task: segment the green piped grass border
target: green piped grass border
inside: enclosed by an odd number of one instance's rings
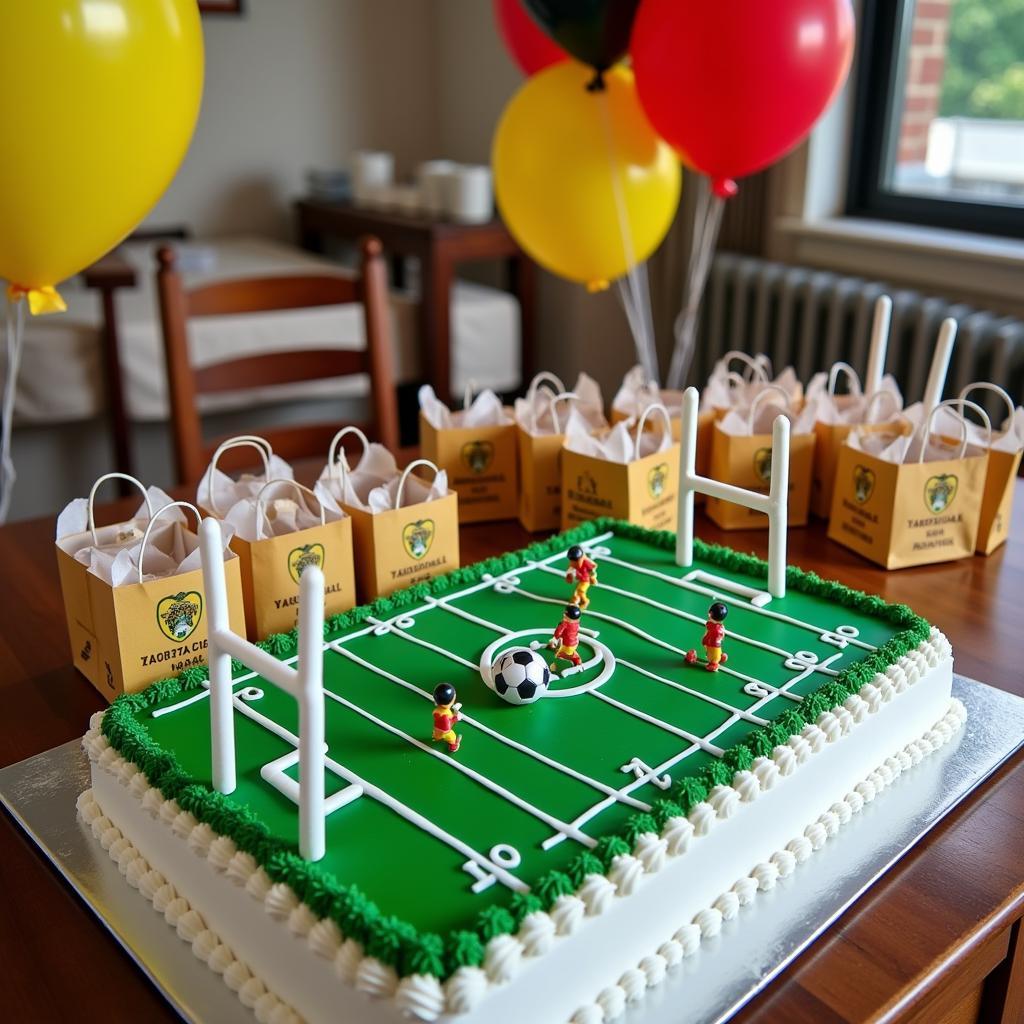
[[[700,772],[677,781],[669,799],[658,800],[649,812],[632,815],[621,828],[600,838],[595,848],[579,853],[565,871],[551,870],[536,881],[529,892],[511,894],[507,906],[493,905],[480,911],[472,928],[456,930],[445,936],[422,931],[392,915],[385,915],[357,886],[339,882],[333,874],[299,857],[296,847],[275,836],[255,814],[188,775],[171,752],[162,748],[136,719],[137,712],[201,687],[208,677],[207,668],[193,667],[135,694],[118,697],[103,718],[102,732],[119,754],[135,764],[154,787],[254,858],[273,881],[287,883],[316,915],[334,920],[344,935],[359,942],[367,954],[394,968],[400,976],[423,974],[445,979],[461,966],[479,966],[484,960],[486,942],[499,935],[513,933],[531,911],[550,909],[559,896],[575,892],[589,873],[608,873],[615,857],[631,852],[639,834],[660,831],[667,819],[688,813],[716,785],[731,783],[734,772],[749,768],[756,757],[768,755],[826,711],[838,706],[874,677],[929,637],[931,625],[904,605],[893,604],[792,566],[787,569],[787,588],[878,618],[899,630],[891,639],[769,724],[761,726]],[[368,616],[387,618],[430,597],[439,597],[479,582],[485,574],[499,575],[609,531],[666,550],[674,550],[676,535],[602,517],[527,547],[455,571],[327,619],[324,636],[331,636],[361,624]],[[766,582],[769,566],[758,557],[696,540],[693,553],[704,562]],[[297,649],[297,632],[269,636],[258,646],[278,657],[287,657]]]

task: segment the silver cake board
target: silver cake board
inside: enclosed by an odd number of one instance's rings
[[[901,777],[841,830],[840,835],[724,926],[719,938],[703,943],[699,952],[668,973],[664,982],[621,1018],[624,1024],[721,1024],[749,1001],[839,917],[870,886],[938,822],[1024,744],[1024,699],[957,675],[952,692],[967,706],[968,720],[960,735]],[[201,1024],[253,1024],[255,1017],[217,975],[205,966],[137,891],[127,885],[113,862],[77,818],[76,797],[90,785],[88,761],[76,740],[0,770],[0,801],[184,1020]]]

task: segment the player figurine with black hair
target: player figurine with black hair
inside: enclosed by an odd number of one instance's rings
[[[548,647],[557,651],[550,665],[551,671],[555,672],[559,671],[556,664],[560,661],[569,661],[574,666],[580,666],[581,658],[577,652],[581,613],[580,608],[575,604],[569,603],[564,610],[562,620],[555,630]]]
[[[433,742],[444,741],[449,744],[449,752],[454,753],[459,749],[461,742],[461,737],[454,732],[454,724],[461,720],[461,703],[456,703],[456,690],[450,683],[440,683],[434,688],[433,695],[435,706],[433,713],[433,731],[432,738]]]
[[[569,563],[569,567],[565,577],[567,583],[575,582],[575,588],[570,602],[578,607],[584,611],[590,603],[587,594],[591,584],[597,584],[597,564],[586,556],[581,546],[573,545],[568,550],[567,555]]]
[[[728,607],[722,602],[717,601],[710,604],[704,635],[701,642],[704,648],[706,657],[703,663],[706,670],[714,672],[718,670],[720,663],[727,662],[727,656],[722,649],[725,633],[724,621],[728,613]],[[697,664],[699,659],[695,649],[690,649],[686,654],[685,659],[687,664]]]

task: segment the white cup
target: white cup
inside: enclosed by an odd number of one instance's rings
[[[418,169],[417,176],[420,188],[420,205],[424,212],[434,216],[439,216],[445,213],[447,182],[455,171],[457,165],[451,160],[430,160],[421,164]]]
[[[391,153],[381,152],[358,151],[354,154],[352,169],[353,197],[357,206],[370,205],[373,201],[370,196],[374,191],[391,187],[394,179],[394,158]]]
[[[465,165],[457,168],[449,180],[446,191],[446,213],[456,222],[466,224],[477,224],[489,222],[493,215],[493,194],[491,168],[481,165]]]

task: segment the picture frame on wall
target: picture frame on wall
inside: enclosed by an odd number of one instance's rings
[[[239,15],[243,14],[243,4],[244,0],[198,0],[199,9],[201,14],[216,14]]]

